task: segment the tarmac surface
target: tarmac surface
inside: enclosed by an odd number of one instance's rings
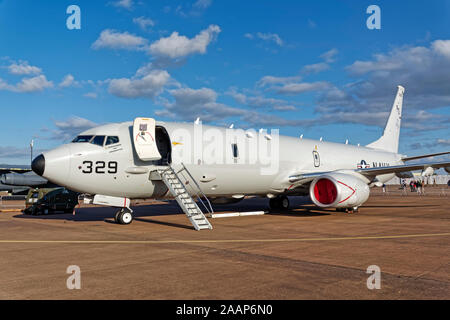
[[[176,203],[140,202],[134,207],[135,219],[131,225],[118,225],[113,222],[114,208],[83,206],[74,214],[57,214],[45,216],[26,216],[12,208],[23,206],[23,202],[2,202],[4,211],[0,213],[0,299],[450,299],[450,191],[445,187],[427,188],[424,197],[408,191],[403,196],[396,186],[388,186],[388,194],[382,194],[379,189],[373,190],[369,201],[355,214],[347,214],[329,209],[323,210],[306,203],[304,198],[291,198],[292,209],[286,212],[278,212],[257,216],[210,219],[215,230],[195,231]],[[217,211],[247,211],[268,210],[268,199],[246,199],[237,205],[215,207]],[[66,269],[71,265],[78,265],[81,271],[81,290],[69,290],[65,284],[69,276]],[[367,285],[367,267],[377,265],[381,271],[381,289],[368,290]]]

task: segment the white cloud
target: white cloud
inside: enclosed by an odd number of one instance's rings
[[[9,67],[8,65],[8,70],[10,74],[19,75],[29,75],[40,74],[42,71],[42,69],[35,66],[30,66],[27,61],[21,61],[18,63],[12,63]]]
[[[132,9],[134,4],[133,1],[134,0],[120,0],[113,2],[113,6],[120,7],[125,9],[130,10]]]
[[[78,85],[78,83],[73,76],[74,75],[68,74],[63,78],[63,79],[59,85],[59,86],[65,88],[63,87],[68,87],[76,85]]]
[[[53,87],[53,82],[46,79],[45,75],[40,75],[35,77],[22,79],[15,87],[13,91],[20,92],[33,92],[42,91],[47,88]]]
[[[269,98],[262,96],[259,92],[252,96],[237,91],[237,88],[233,87],[225,93],[234,98],[238,103],[249,106],[255,108],[267,108],[276,110],[281,111],[293,110],[296,108],[288,103],[290,102],[281,99]]]
[[[276,105],[278,106],[274,106],[274,110],[281,111],[294,111],[298,109],[295,106],[291,105]]]
[[[315,110],[320,117],[315,121],[319,124],[328,123],[360,123],[373,126],[384,127],[395,96],[397,85],[402,85],[406,88],[402,121],[402,127],[408,130],[408,136],[415,135],[430,131],[447,130],[450,122],[450,116],[445,113],[434,113],[427,111],[436,108],[448,108],[450,103],[450,60],[447,55],[449,40],[438,40],[433,42],[428,46],[404,46],[393,49],[386,53],[375,53],[372,58],[364,61],[359,60],[346,67],[350,74],[356,78],[354,82],[346,84],[339,88],[332,86],[323,91],[317,103]]]
[[[127,32],[119,32],[114,30],[106,29],[101,32],[100,36],[92,45],[92,49],[99,49],[106,48],[115,49],[138,50],[146,50],[147,40],[141,37],[131,34]]]
[[[66,141],[71,140],[78,134],[84,131],[94,127],[98,126],[98,124],[87,119],[77,116],[73,116],[68,119],[63,121],[59,121],[57,120],[53,122],[57,130],[50,130],[52,134],[50,138],[55,140]]]
[[[7,83],[7,82],[0,78],[0,90],[3,90],[14,91],[15,87],[11,85]]]
[[[272,33],[265,33],[257,32],[256,35],[259,38],[266,41],[272,41],[276,43],[277,45],[282,46],[283,46],[284,42],[279,36],[278,34]]]
[[[97,93],[93,92],[88,92],[90,93],[85,93],[83,96],[88,98],[95,99],[98,97]]]
[[[194,8],[202,9],[206,9],[207,8],[212,4],[212,0],[197,0],[193,5]]]
[[[330,50],[321,55],[320,58],[322,58],[325,62],[330,63],[334,62],[335,61],[335,57],[338,53],[338,50],[335,48],[334,48]]]
[[[256,37],[262,40],[276,43],[280,47],[284,45],[284,41],[282,40],[278,34],[272,33],[267,33],[257,32],[255,35],[250,33],[245,33],[244,36],[245,37],[252,40],[253,39]]]
[[[448,58],[450,58],[450,40],[437,40],[432,43],[432,47],[434,51]]]
[[[221,31],[220,27],[216,25],[210,25],[208,28],[202,31],[192,39],[190,39],[185,36],[180,36],[178,32],[174,32],[168,37],[159,39],[150,45],[150,53],[155,56],[163,58],[168,58],[173,59],[182,58],[196,53],[203,54],[206,52],[207,47]]]
[[[316,28],[317,26],[316,22],[312,21],[314,20],[308,19],[308,27],[312,29]]]
[[[148,27],[152,27],[156,24],[155,23],[152,19],[147,18],[140,16],[142,17],[134,18],[133,17],[133,22],[139,26],[142,30],[147,30]]]
[[[177,14],[183,17],[194,16],[200,16],[207,8],[211,6],[212,2],[212,0],[198,0],[193,3],[184,3],[177,6],[174,11]],[[164,7],[163,11],[164,10],[166,13],[170,11],[170,7]]]
[[[437,139],[436,143],[440,145],[446,146],[450,146],[450,139]]]
[[[289,83],[284,85],[280,87],[272,87],[271,89],[276,91],[276,92],[280,94],[293,95],[300,94],[305,92],[314,91],[318,91],[323,90],[329,87],[331,85],[327,82],[318,81],[320,82],[315,82],[307,83],[309,82],[297,83]]]
[[[267,76],[262,77],[257,83],[257,86],[262,87],[269,85],[280,84],[285,84],[300,81],[302,77],[298,76],[285,77]]]
[[[302,69],[302,72],[308,74],[314,73],[318,73],[329,69],[331,63],[335,62],[338,51],[338,50],[334,48],[320,55],[320,58],[324,60],[324,62],[321,62],[304,66]]]
[[[322,62],[320,63],[319,63],[307,65],[302,68],[302,72],[307,73],[318,73],[326,70],[330,68],[329,64]]]
[[[30,158],[30,148],[28,147],[22,148],[18,148],[14,146],[0,146],[0,158],[9,158],[7,159],[16,158],[21,158],[26,159],[28,162]],[[38,154],[44,150],[38,150],[34,149],[36,155],[37,154]]]
[[[363,61],[356,61],[346,68],[352,76],[364,76],[364,80],[356,82],[346,89],[349,93],[357,96],[361,99],[366,99],[367,106],[375,109],[381,105],[389,106],[392,96],[386,97],[386,93],[391,93],[400,84],[406,88],[406,93],[408,108],[425,109],[449,106],[450,102],[450,60],[446,53],[450,53],[450,40],[436,40],[428,46],[406,46],[395,48],[389,52],[375,54],[371,60]]]
[[[173,103],[167,102],[165,104],[166,109],[157,111],[156,115],[181,118],[185,120],[193,120],[200,116],[203,121],[212,121],[221,120],[227,117],[238,116],[242,116],[249,112],[242,109],[233,108],[217,102],[217,94],[214,90],[207,88],[196,89],[186,88],[172,89],[169,92],[175,100]]]
[[[140,97],[153,98],[160,94],[165,86],[170,80],[170,76],[168,72],[164,70],[151,70],[146,74],[141,77],[113,79],[110,81],[108,91],[112,94],[124,98],[138,98]]]

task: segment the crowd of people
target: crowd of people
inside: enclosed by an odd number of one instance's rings
[[[417,194],[421,195],[425,194],[425,183],[419,180],[411,180],[409,184],[410,192],[417,192]],[[406,191],[407,187],[407,184],[405,180],[403,178],[400,183],[401,185],[401,189],[405,191]]]

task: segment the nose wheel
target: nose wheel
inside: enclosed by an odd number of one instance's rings
[[[114,221],[119,224],[126,225],[130,224],[133,220],[132,210],[128,208],[123,208],[116,212],[116,213],[114,217]]]

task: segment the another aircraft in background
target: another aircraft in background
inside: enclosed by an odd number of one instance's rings
[[[31,171],[31,167],[23,165],[0,165],[0,191],[5,191],[14,194],[26,194],[30,188],[45,187],[52,187],[56,185],[48,182],[48,180],[38,175]]]

